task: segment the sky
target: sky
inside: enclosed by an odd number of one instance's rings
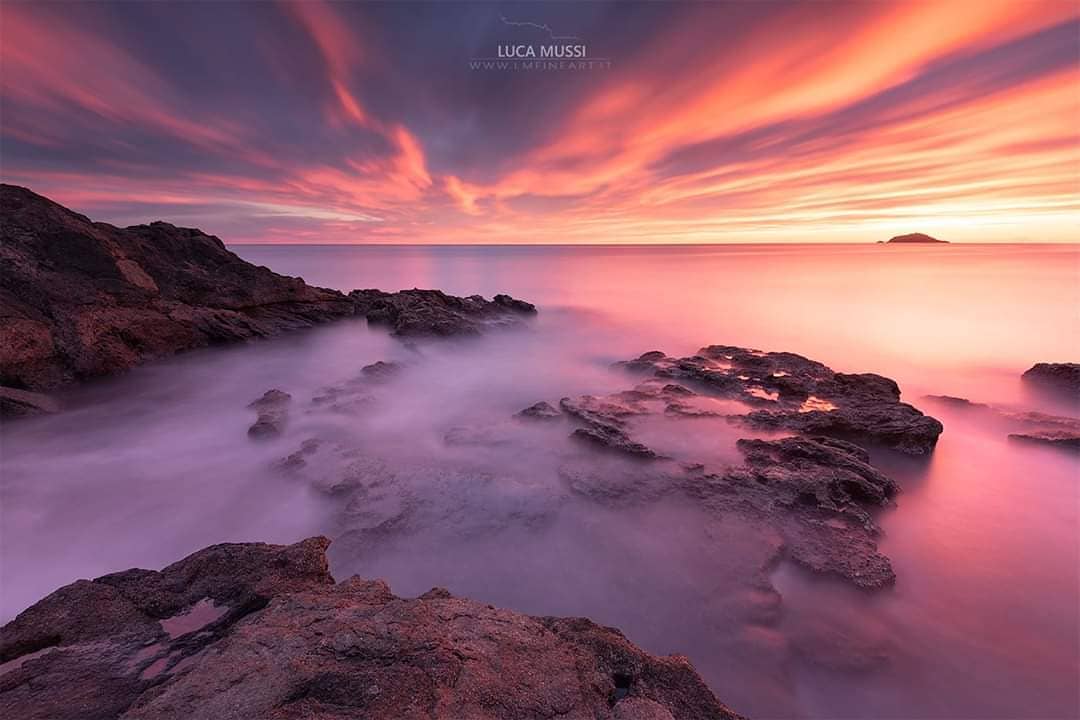
[[[1055,242],[1080,240],[1080,3],[974,0],[657,3],[338,3],[308,2],[3,2],[0,13],[0,178],[26,186],[97,220],[126,225],[158,219],[203,229],[230,243],[588,243],[869,242],[916,230],[960,242]],[[587,60],[528,68],[528,60],[488,60],[511,48],[542,48],[584,44]]]

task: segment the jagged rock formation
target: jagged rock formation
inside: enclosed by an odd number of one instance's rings
[[[180,228],[161,222],[123,228],[93,221],[22,187],[0,184],[0,385],[23,390],[44,390],[79,380],[127,369],[147,360],[209,345],[268,336],[360,313],[374,324],[389,324],[398,335],[471,335],[489,327],[510,324],[536,311],[532,305],[500,294],[491,302],[477,296],[458,298],[431,289],[394,293],[366,290],[347,296],[337,291],[309,286],[302,279],[283,276],[245,261],[227,249],[220,239],[195,229]],[[5,415],[25,414],[34,408],[5,401]]]
[[[893,380],[872,373],[856,374],[837,373],[822,364],[793,353],[761,351],[730,346],[713,345],[700,349],[694,357],[672,358],[654,350],[620,365],[634,371],[651,372],[655,377],[675,379],[694,384],[710,395],[732,399],[760,408],[735,418],[751,427],[770,430],[787,430],[810,434],[820,434],[883,445],[905,453],[919,455],[931,452],[943,428],[941,423],[900,400],[900,389]]]
[[[476,335],[493,326],[516,325],[525,317],[536,314],[535,305],[505,295],[496,295],[491,302],[478,295],[463,298],[448,295],[438,290],[415,289],[389,293],[378,290],[353,290],[349,296],[355,304],[357,314],[365,316],[370,323],[389,327],[394,335],[401,336],[432,335],[437,336],[464,335]]]
[[[72,381],[126,369],[146,360],[217,343],[265,336],[353,314],[352,303],[341,293],[308,286],[301,279],[285,277],[246,262],[226,249],[220,238],[161,222],[125,228],[94,222],[22,187],[1,185],[0,198],[0,384],[28,389],[47,389]]]
[[[226,544],[206,548],[160,571],[131,570],[67,585],[30,607],[0,631],[0,715],[26,720],[108,718],[155,720],[294,718],[398,720],[438,718],[549,718],[733,720],[739,717],[714,697],[684,657],[653,657],[631,644],[621,633],[580,618],[533,617],[454,597],[438,587],[413,600],[394,596],[384,582],[354,577],[336,585],[327,568],[325,538],[312,538],[294,545]]]
[[[562,418],[574,426],[571,436],[638,463],[614,472],[588,463],[563,467],[560,472],[572,493],[609,505],[651,501],[670,493],[683,493],[717,516],[733,513],[774,527],[783,541],[777,553],[817,572],[836,575],[857,586],[872,589],[888,586],[896,580],[889,560],[877,551],[878,529],[870,512],[889,503],[899,489],[893,481],[871,465],[870,454],[854,442],[919,455],[931,452],[943,428],[939,421],[900,401],[900,388],[891,380],[875,374],[843,374],[799,355],[712,345],[687,358],[673,358],[655,350],[616,366],[653,376],[629,389],[602,396],[586,395],[562,398],[558,410],[542,401],[518,413],[518,417]],[[680,421],[713,417],[768,437],[739,439],[735,444],[744,462],[712,470],[696,457],[667,457],[637,438],[640,422],[659,417]],[[778,438],[776,432],[797,434]]]

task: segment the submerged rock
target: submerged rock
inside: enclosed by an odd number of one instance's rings
[[[349,298],[353,301],[357,314],[366,317],[370,324],[388,326],[395,336],[442,336],[475,335],[490,327],[518,325],[525,318],[536,314],[535,305],[505,295],[497,295],[491,302],[477,295],[462,298],[448,295],[438,290],[413,289],[390,293],[372,289],[351,291]]]
[[[1080,363],[1038,363],[1025,372],[1022,376],[1023,380],[1030,385],[1039,389],[1060,394],[1064,398],[1073,402],[1080,402]]]
[[[258,399],[247,406],[257,412],[257,421],[248,429],[248,435],[253,438],[266,438],[280,435],[284,428],[287,418],[291,395],[277,389],[271,389]]]
[[[556,419],[562,416],[561,412],[546,401],[540,401],[516,413],[516,417],[528,419],[547,420],[551,420]]]
[[[1080,451],[1080,418],[1069,417],[974,402],[964,398],[949,396],[931,396],[926,399],[948,405],[956,410],[979,414],[997,422],[1009,431],[1008,438],[1015,441],[1038,445],[1044,445],[1071,451]]]
[[[0,384],[34,390],[47,389],[76,380],[124,370],[145,361],[193,348],[270,335],[354,314],[351,301],[339,292],[308,286],[301,279],[278,275],[266,268],[249,264],[225,248],[221,240],[205,233],[160,222],[124,228],[94,222],[22,187],[0,184],[0,317]]]
[[[397,376],[403,369],[402,364],[395,362],[380,361],[361,367],[361,374],[364,379],[371,382],[385,382],[390,380]]]
[[[1080,433],[1058,430],[1044,430],[1042,431],[1032,431],[1017,433],[1010,433],[1007,437],[1011,440],[1030,444],[1043,445],[1073,452],[1080,452]]]
[[[0,386],[0,418],[12,418],[56,412],[60,410],[60,404],[47,394]]]
[[[156,719],[220,718],[357,717],[391,720],[410,718],[538,718],[542,717],[728,719],[740,717],[716,699],[683,656],[655,657],[637,648],[617,631],[581,618],[533,617],[458,598],[438,587],[413,600],[395,597],[384,582],[352,578],[336,584],[326,568],[326,538],[313,538],[294,545],[227,544],[208,547],[161,571],[131,570],[65,586],[26,610],[0,631],[0,711],[6,717],[55,720],[114,717]]]

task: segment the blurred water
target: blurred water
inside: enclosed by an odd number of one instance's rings
[[[0,439],[0,598],[3,621],[63,583],[133,566],[160,567],[210,543],[228,541],[290,542],[318,532],[338,538],[330,552],[334,575],[384,577],[398,595],[417,595],[433,586],[535,614],[583,615],[618,628],[651,652],[687,654],[724,701],[753,717],[1075,718],[1079,708],[1080,463],[1073,455],[1010,443],[998,423],[920,398],[926,392],[1074,415],[1078,409],[1026,394],[1018,375],[1034,362],[1076,360],[1080,353],[1080,253],[1076,246],[873,246],[634,248],[245,246],[234,248],[244,258],[331,288],[437,287],[456,294],[507,292],[537,303],[542,311],[532,327],[467,342],[406,346],[356,320],[249,345],[185,355],[70,391],[65,414],[6,425]],[[875,460],[904,486],[897,504],[879,517],[898,578],[896,589],[869,595],[784,565],[770,572],[781,602],[760,585],[764,566],[777,539],[768,528],[708,515],[690,503],[669,498],[646,504],[587,501],[569,491],[557,468],[567,462],[609,463],[566,441],[566,429],[509,423],[512,413],[538,400],[623,389],[632,383],[609,364],[655,348],[681,356],[711,342],[799,352],[841,370],[879,372],[899,380],[906,399],[943,420],[947,429],[929,462],[883,454]],[[719,465],[735,459],[734,440],[746,434],[719,421],[676,426],[645,427],[649,444]],[[351,415],[309,411],[311,399],[377,360],[403,362],[406,369]],[[245,405],[273,386],[290,392],[294,406],[283,438],[258,444],[245,435],[255,415]],[[318,489],[358,462],[359,473],[387,478],[357,505]],[[300,476],[274,471],[274,464],[313,436],[352,453],[316,452]],[[403,503],[410,505],[409,523],[356,537],[353,531]]]

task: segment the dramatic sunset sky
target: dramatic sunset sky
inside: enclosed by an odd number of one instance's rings
[[[917,230],[960,241],[1076,241],[1080,214],[1080,11],[1076,2],[925,1],[921,2],[750,2],[691,4],[156,3],[3,3],[1,10],[2,180],[23,185],[95,218],[121,225],[160,219],[205,229],[229,242],[559,243],[869,241]],[[611,67],[543,72],[473,69],[469,59],[494,56],[500,43],[549,43],[551,35],[576,37]]]

